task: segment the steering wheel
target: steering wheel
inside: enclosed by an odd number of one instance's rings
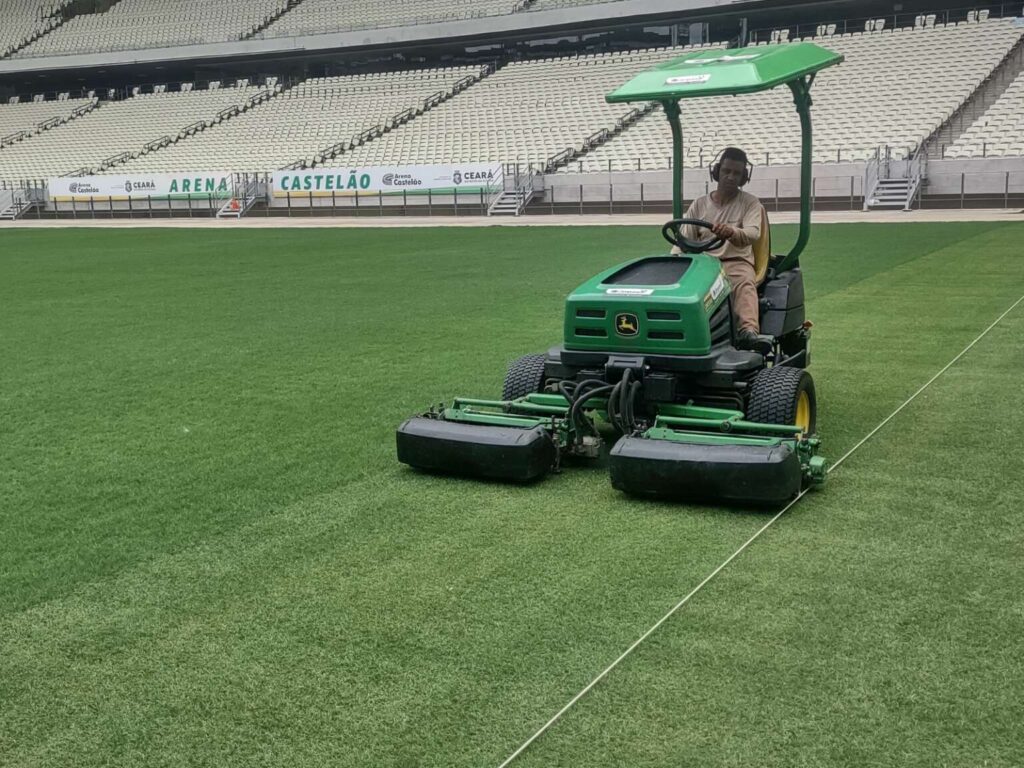
[[[662,227],[662,235],[669,243],[680,248],[685,253],[700,253],[716,249],[724,243],[725,238],[715,235],[710,239],[702,241],[696,241],[690,240],[682,235],[682,226],[691,225],[711,230],[713,224],[705,220],[681,218],[671,220]]]

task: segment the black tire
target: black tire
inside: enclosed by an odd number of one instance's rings
[[[804,369],[786,366],[780,366],[762,370],[753,378],[747,412],[747,420],[759,423],[791,425],[798,423],[798,408],[802,395],[806,394],[809,407],[809,417],[806,434],[814,434],[816,429],[816,393],[812,375]]]
[[[514,400],[530,394],[542,391],[544,384],[546,354],[531,354],[519,358],[510,363],[505,379],[502,392],[502,400]]]

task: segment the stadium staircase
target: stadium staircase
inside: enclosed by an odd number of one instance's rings
[[[519,189],[502,192],[489,207],[488,212],[488,216],[520,216],[534,195],[533,188],[529,189]]]
[[[573,147],[569,147],[547,159],[544,168],[544,173],[553,173],[572,162],[580,159],[595,149],[602,146],[634,125],[647,115],[659,108],[658,104],[650,103],[633,109],[618,119],[612,128],[604,128],[594,133],[586,138],[581,149],[577,150]]]
[[[254,27],[248,32],[243,34],[239,39],[244,40],[251,39],[259,35],[284,15],[288,13],[301,4],[305,0],[288,0],[285,4],[280,7],[274,13],[269,15],[259,24]]]
[[[216,215],[217,219],[241,219],[259,200],[259,186],[257,177],[246,174],[236,175],[233,181],[234,191],[231,199],[220,208]]]
[[[51,22],[45,27],[35,30],[33,34],[25,38],[16,44],[0,52],[0,59],[7,58],[26,48],[37,40],[61,27],[71,17],[64,14],[64,11],[74,4],[75,0],[67,0],[52,10],[46,18]]]
[[[285,86],[273,84],[253,95],[240,105],[232,105],[222,110],[211,120],[202,120],[184,127],[175,135],[164,135],[153,140],[144,145],[142,150],[138,152],[127,151],[105,159],[98,167],[80,169],[68,175],[88,175],[92,173],[105,171],[161,149],[176,144],[211,128],[259,106],[287,91],[295,83]]]
[[[427,97],[419,107],[407,109],[389,118],[382,123],[364,130],[348,139],[318,151],[311,159],[302,159],[286,167],[290,170],[310,167],[316,167],[336,158],[355,148],[372,141],[409,122],[426,113],[493,74],[498,68],[496,62],[482,66],[476,75],[468,75],[457,82],[447,91],[439,91]]]
[[[69,116],[56,116],[35,125],[33,130],[22,130],[0,138],[0,148],[23,141],[53,128],[70,122],[89,113],[98,107],[99,101],[94,98],[92,102],[81,106],[72,111]]]
[[[0,190],[0,221],[13,221],[19,219],[29,212],[41,206],[41,202],[32,190],[26,189]]]
[[[944,157],[945,149],[955,143],[1004,93],[1024,69],[1024,37],[1022,37],[1005,56],[992,72],[951,116],[925,140],[928,156],[933,159],[940,159]]]
[[[910,211],[919,199],[927,177],[928,153],[923,143],[916,150],[909,160],[893,160],[891,147],[879,148],[866,165],[863,187],[865,191],[863,211],[885,208],[891,209],[895,208]]]

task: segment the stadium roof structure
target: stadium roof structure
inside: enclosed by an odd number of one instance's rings
[[[810,43],[794,43],[788,45],[755,47],[725,50],[696,50],[640,74],[607,96],[606,100],[611,103],[639,101],[673,101],[684,98],[744,94],[770,89],[800,79],[841,62],[843,56]]]

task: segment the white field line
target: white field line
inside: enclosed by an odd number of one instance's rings
[[[505,768],[525,751],[579,701],[661,626],[685,605],[711,581],[808,493],[806,488],[782,509],[716,568],[599,674],[570,700],[501,764],[498,768]],[[1024,295],[1017,300],[957,355],[845,454],[828,468],[828,473],[833,472],[854,453],[866,443],[978,343],[1012,311],[1024,301]]]

